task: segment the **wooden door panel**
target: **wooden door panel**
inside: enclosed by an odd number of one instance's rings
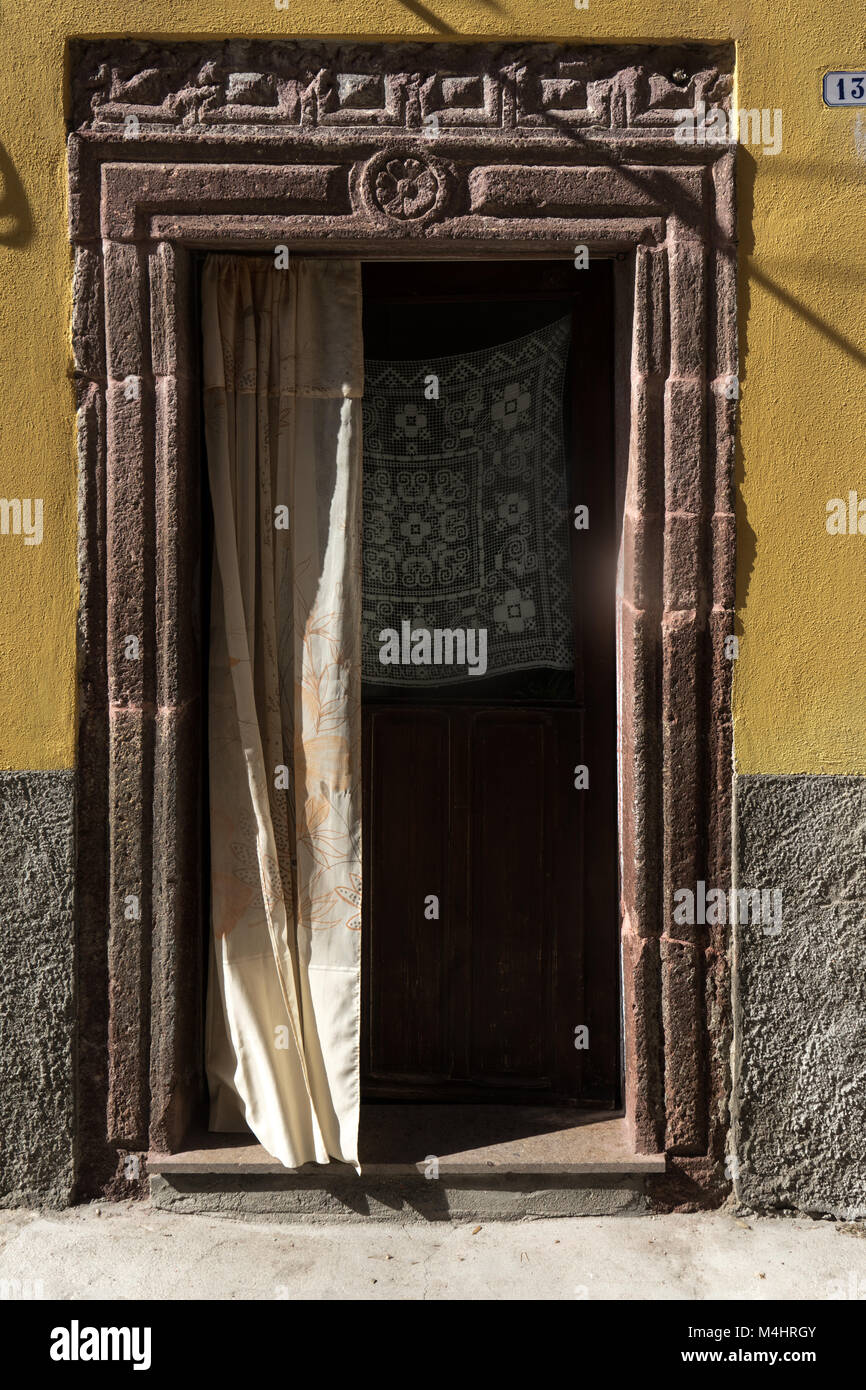
[[[446,955],[442,931],[441,901],[446,895],[450,794],[450,729],[447,711],[386,710],[365,712],[365,796],[363,833],[365,901],[376,909],[365,913],[367,1013],[366,1051],[371,1075],[435,1080],[451,1072],[446,989]],[[440,920],[424,917],[425,900],[433,894],[440,897]]]
[[[549,716],[504,710],[478,712],[469,722],[471,795],[469,805],[469,914],[465,925],[471,957],[471,989],[469,1009],[469,1076],[482,1084],[551,1086],[548,1039],[551,1004],[551,880],[549,780],[549,746],[553,731]]]
[[[558,1093],[574,1096],[582,1093],[585,1053],[575,1050],[575,1027],[585,1022],[585,964],[584,941],[587,917],[587,885],[592,875],[598,874],[609,883],[609,864],[604,859],[594,864],[585,855],[589,792],[575,788],[575,769],[591,760],[584,742],[584,714],[582,710],[557,711],[553,723],[553,736],[549,742],[551,823],[548,849],[553,887],[551,909],[553,947],[552,970],[554,986],[553,1006],[548,1031],[553,1058],[552,1067]],[[611,893],[610,913],[616,909]]]
[[[575,1027],[585,1022],[582,935],[585,878],[582,849],[584,800],[573,784],[573,768],[584,759],[580,710],[379,706],[365,709],[365,1010],[364,1069],[367,1094],[432,1098],[567,1098],[579,1094],[584,1059],[573,1047]],[[423,903],[432,892],[439,898],[439,920],[424,918]]]

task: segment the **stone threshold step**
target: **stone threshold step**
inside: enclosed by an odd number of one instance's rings
[[[358,1184],[368,1179],[429,1176],[435,1158],[440,1179],[486,1178],[497,1184],[509,1178],[532,1179],[641,1178],[666,1171],[664,1154],[637,1154],[631,1149],[625,1117],[616,1113],[532,1106],[382,1104],[362,1106],[360,1132],[361,1179],[348,1164],[308,1165],[290,1171],[271,1156],[250,1134],[193,1134],[182,1151],[171,1154],[149,1153],[148,1172],[168,1178],[219,1177],[283,1177],[288,1185],[301,1178],[306,1186],[312,1178]]]

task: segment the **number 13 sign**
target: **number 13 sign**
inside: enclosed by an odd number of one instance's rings
[[[823,95],[824,103],[829,106],[866,106],[866,71],[854,72],[841,72],[833,71],[825,74],[823,80]]]

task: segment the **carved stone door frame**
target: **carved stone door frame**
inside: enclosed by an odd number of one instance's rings
[[[729,49],[338,45],[234,42],[157,46],[112,41],[75,45],[69,150],[71,238],[75,246],[74,333],[80,463],[80,723],[78,761],[79,1122],[82,1190],[102,1185],[127,1151],[179,1148],[197,1102],[201,1080],[201,715],[199,391],[194,266],[199,249],[259,249],[371,258],[574,257],[576,247],[618,258],[619,464],[622,518],[619,608],[620,806],[626,1108],[638,1152],[666,1151],[675,1187],[687,1198],[719,1190],[727,1119],[730,988],[724,927],[672,927],[668,905],[677,886],[730,883],[731,730],[725,637],[733,631],[735,539],[732,488],[737,369],[734,148],[677,137],[678,111],[727,106],[733,63]]]

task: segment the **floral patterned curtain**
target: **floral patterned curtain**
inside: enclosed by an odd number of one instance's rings
[[[215,532],[209,682],[209,752],[212,900],[211,962],[207,1007],[207,1057],[212,1131],[250,1129],[287,1168],[336,1158],[357,1165],[360,987],[360,399],[363,387],[360,265],[300,259],[279,270],[272,259],[209,256],[203,274],[204,406],[207,455]]]

